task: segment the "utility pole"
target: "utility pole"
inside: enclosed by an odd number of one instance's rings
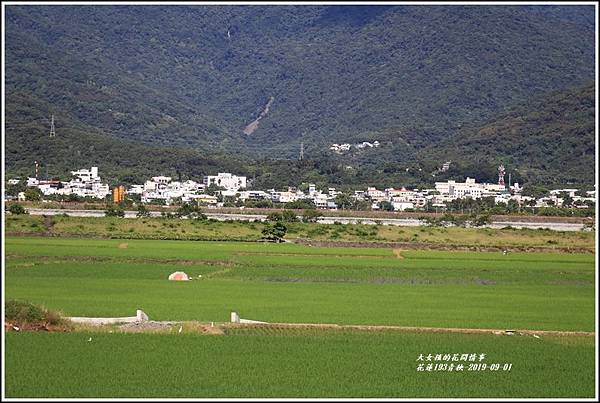
[[[54,116],[52,113],[51,120],[51,125],[49,138],[50,137],[52,138],[55,137],[55,127],[54,120]]]
[[[300,151],[299,160],[302,161],[304,157],[304,147],[303,142],[301,142],[300,149]]]

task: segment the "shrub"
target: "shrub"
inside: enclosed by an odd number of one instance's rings
[[[475,215],[471,218],[470,223],[470,225],[477,227],[479,227],[491,224],[491,216],[488,214],[483,214],[479,215]]]
[[[281,242],[287,231],[287,227],[281,222],[277,222],[274,224],[267,223],[262,231],[263,239],[277,242]]]
[[[298,220],[297,216],[296,215],[293,211],[289,210],[283,210],[282,215],[282,221],[287,222],[297,222]]]
[[[43,321],[44,317],[44,310],[40,307],[30,303],[13,300],[8,300],[5,304],[5,320],[22,323],[34,323]]]
[[[198,206],[190,203],[185,203],[180,206],[177,210],[176,215],[181,218],[184,217],[195,219],[206,220],[207,217]]]
[[[136,215],[138,217],[148,217],[150,216],[150,212],[146,207],[145,205],[141,204],[138,207]]]
[[[22,205],[18,204],[13,204],[8,207],[8,211],[12,214],[19,215],[24,214],[28,214],[28,213]]]
[[[71,327],[64,319],[60,313],[48,310],[46,308],[27,302],[15,300],[7,300],[5,303],[5,320],[10,322],[15,325],[26,330],[32,330],[43,329],[48,330],[48,326],[52,326],[57,330],[66,330]]]
[[[302,221],[305,222],[317,222],[318,218],[322,216],[324,214],[323,213],[315,209],[305,209],[303,212],[302,217]]]
[[[110,217],[123,217],[125,216],[125,212],[123,208],[119,206],[110,205],[105,211],[105,216]]]
[[[272,212],[267,215],[266,220],[269,221],[274,222],[278,222],[283,221],[283,216],[281,213],[277,212]]]

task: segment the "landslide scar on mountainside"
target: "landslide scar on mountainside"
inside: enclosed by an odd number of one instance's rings
[[[271,96],[264,109],[256,119],[245,127],[244,131],[244,134],[249,135],[251,134],[258,128],[259,122],[262,118],[268,114],[270,106],[271,106],[274,100],[274,96]]]

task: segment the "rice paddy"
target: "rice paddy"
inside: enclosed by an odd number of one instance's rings
[[[142,308],[153,320],[228,322],[231,310],[245,318],[276,323],[319,323],[349,325],[380,325],[496,329],[595,331],[595,266],[593,254],[409,251],[380,248],[323,248],[286,244],[149,240],[44,238],[10,237],[5,240],[5,296],[33,302],[72,316],[129,316]],[[591,397],[594,393],[594,337],[543,337],[470,334],[448,334],[314,330],[228,329],[225,335],[89,333],[6,333],[7,397]],[[417,371],[419,354],[485,352],[487,365],[513,363],[511,371]],[[184,271],[194,279],[188,282],[169,282],[166,277],[174,271]]]

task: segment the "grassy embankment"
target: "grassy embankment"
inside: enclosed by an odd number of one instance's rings
[[[419,246],[458,247],[536,248],[550,251],[555,250],[570,250],[582,252],[594,252],[595,242],[593,232],[560,232],[548,230],[512,229],[408,227],[376,225],[344,224],[286,223],[288,230],[286,240],[309,239],[320,241],[367,242],[391,242],[412,243]],[[54,216],[50,217],[36,216],[10,216],[6,217],[6,233],[16,235],[43,235],[48,236],[135,239],[231,240],[255,241],[260,239],[264,224],[257,222],[245,222],[237,221],[229,222],[151,218],[124,219],[113,217],[91,218]]]

